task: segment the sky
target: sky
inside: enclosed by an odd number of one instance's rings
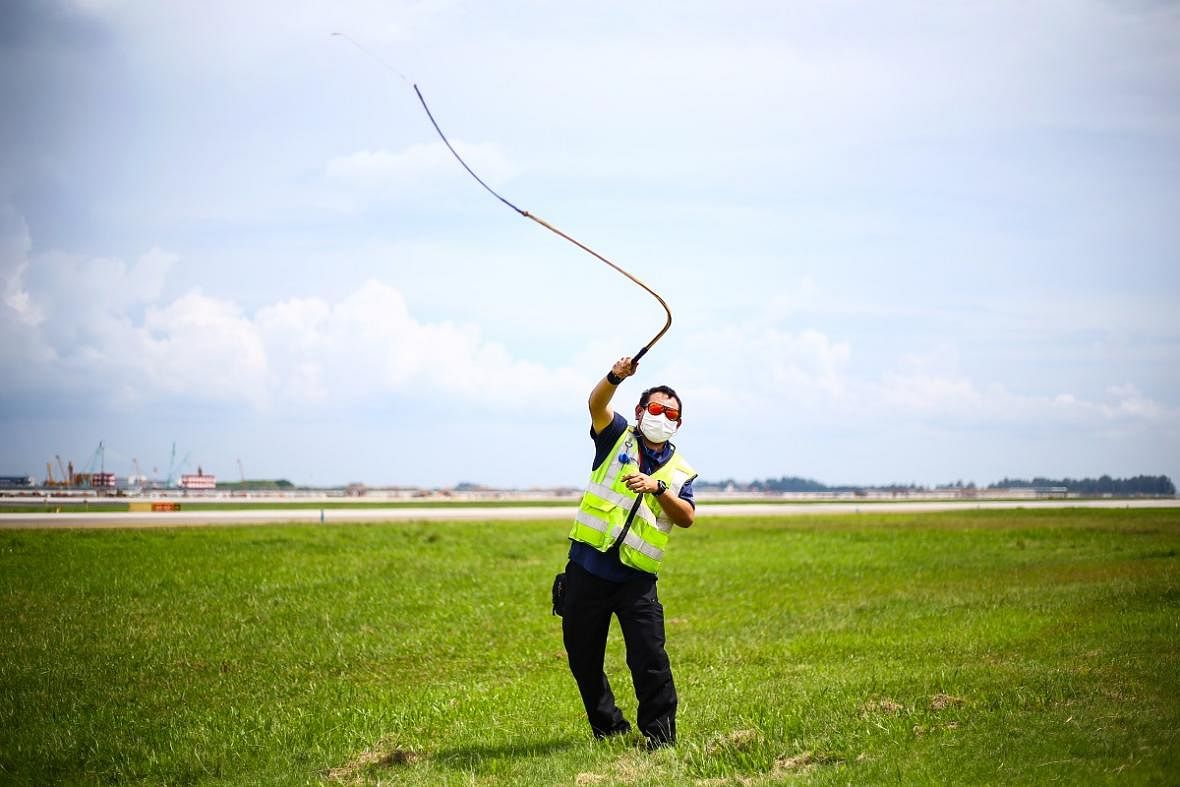
[[[830,484],[993,482],[1009,478],[1180,474],[1180,4],[1142,0],[998,0],[994,2],[564,2],[213,0],[5,0],[0,18],[0,473],[42,476],[55,455],[86,469],[101,441],[106,471],[163,475],[178,463],[225,478],[286,478],[300,484],[581,486],[593,458],[586,395],[616,359],[636,353],[664,324],[660,304],[615,271],[492,198],[447,153],[411,89],[416,82],[453,145],[492,188],[632,272],[667,299],[674,322],[613,400],[629,416],[643,387],[670,384],[682,397],[685,421],[674,441],[706,480],[802,476]]]

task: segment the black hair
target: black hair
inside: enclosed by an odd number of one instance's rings
[[[643,391],[639,403],[639,407],[642,408],[648,404],[653,393],[661,393],[669,397],[674,398],[679,406],[682,418],[683,414],[683,405],[681,399],[674,389],[665,385],[658,385]]]

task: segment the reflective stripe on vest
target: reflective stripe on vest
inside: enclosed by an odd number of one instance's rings
[[[632,529],[624,536],[623,543],[656,561],[662,561],[664,551],[645,542]],[[575,514],[575,520],[579,523],[604,534],[609,537],[611,535],[609,525],[584,511],[580,510]],[[613,543],[614,538],[610,539]]]
[[[622,508],[629,509],[634,502],[634,496],[629,498],[604,484],[592,482],[588,487],[587,492]],[[666,515],[657,516],[648,505],[645,497],[636,512],[635,517],[641,519],[665,533],[670,532],[673,524]],[[679,494],[679,488],[675,489],[669,485],[667,494]]]

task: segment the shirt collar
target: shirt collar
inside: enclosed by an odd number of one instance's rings
[[[664,443],[662,449],[655,450],[648,447],[637,425],[636,426],[631,429],[638,440],[638,444],[646,457],[655,464],[660,465],[666,463],[671,456],[674,448],[670,440]]]

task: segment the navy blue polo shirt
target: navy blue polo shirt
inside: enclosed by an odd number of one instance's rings
[[[621,582],[636,579],[652,579],[654,575],[625,565],[620,561],[617,548],[604,553],[587,544],[571,540],[569,559],[591,574],[608,581]],[[615,443],[629,426],[627,419],[616,411],[612,421],[600,434],[591,429],[590,434],[595,444],[595,454],[592,470],[596,469],[604,462],[608,461]],[[660,451],[652,451],[637,433],[637,444],[641,449],[639,457],[640,471],[650,475],[664,465],[673,455],[672,443],[665,443]],[[682,486],[679,496],[695,508],[695,502],[691,479]]]

